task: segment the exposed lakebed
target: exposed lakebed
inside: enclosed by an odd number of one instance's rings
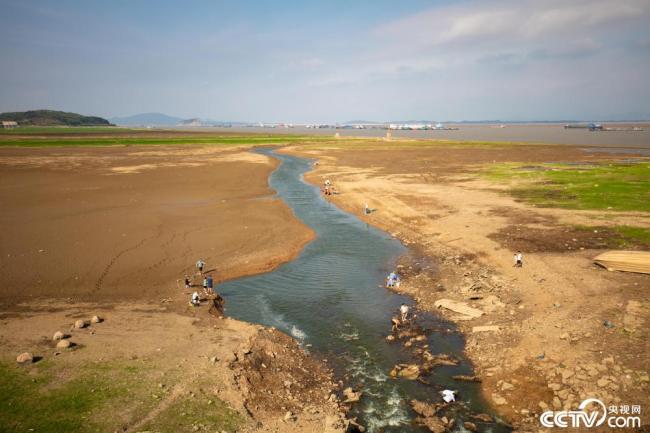
[[[278,328],[296,338],[307,348],[328,359],[331,366],[345,384],[363,392],[361,400],[353,406],[351,414],[371,432],[425,432],[429,429],[415,425],[416,414],[408,406],[411,399],[440,402],[439,391],[446,388],[458,390],[460,403],[452,405],[445,413],[451,419],[474,421],[480,431],[508,431],[506,427],[497,423],[482,423],[470,418],[470,414],[488,411],[480,396],[479,384],[454,380],[453,375],[472,375],[472,368],[463,355],[464,340],[451,324],[431,314],[418,312],[418,324],[427,330],[425,343],[433,355],[446,354],[460,361],[458,365],[436,367],[420,381],[389,377],[389,373],[396,364],[412,362],[413,352],[399,341],[389,342],[385,337],[390,334],[391,318],[402,303],[413,304],[409,298],[390,292],[382,286],[386,275],[394,269],[397,258],[407,250],[396,240],[324,200],[318,188],[304,182],[303,176],[311,167],[312,162],[306,159],[276,153],[269,149],[260,149],[258,152],[280,159],[281,165],[270,175],[269,184],[292,210],[296,216],[315,231],[317,237],[306,246],[298,258],[268,273],[228,281],[219,286],[219,290],[227,301],[227,314],[235,318]],[[456,430],[463,431],[462,422],[456,422]]]

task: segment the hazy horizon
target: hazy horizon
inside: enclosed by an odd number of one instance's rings
[[[379,122],[402,119],[427,119],[443,121],[483,121],[650,120],[650,1],[580,0],[568,3],[556,0],[435,1],[409,0],[398,4],[387,1],[363,2],[254,2],[164,1],[158,2],[10,1],[0,0],[3,10],[0,21],[2,67],[0,71],[0,112],[45,108],[113,118],[153,112],[186,119],[195,117],[220,121],[332,123],[361,119]]]

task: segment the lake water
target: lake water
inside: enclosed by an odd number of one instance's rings
[[[641,127],[643,131],[590,131],[586,129],[565,129],[563,124],[507,124],[503,129],[498,125],[476,124],[469,124],[447,125],[459,128],[458,130],[435,130],[421,131],[397,130],[391,131],[393,138],[430,139],[519,142],[575,145],[612,151],[619,153],[639,153],[645,155],[650,155],[650,123],[626,124],[608,124],[603,125],[615,128]],[[318,135],[328,135],[333,136],[337,133],[344,137],[384,137],[387,131],[383,129],[336,129],[332,128],[315,129],[297,126],[293,128],[270,128],[248,127],[216,128],[200,128],[206,130],[250,133],[277,134]]]
[[[395,364],[408,361],[410,354],[400,343],[388,343],[385,338],[390,333],[390,320],[402,302],[412,305],[411,299],[390,292],[382,286],[386,275],[394,268],[396,259],[407,251],[398,241],[322,199],[319,189],[303,181],[303,174],[312,168],[309,160],[275,153],[268,149],[257,150],[281,160],[281,166],[270,175],[269,184],[301,220],[316,232],[317,238],[307,245],[298,258],[268,273],[227,281],[218,288],[226,300],[226,311],[229,316],[246,321],[275,327],[298,339],[303,346],[328,359],[338,376],[345,379],[346,384],[362,390],[364,396],[352,411],[371,432],[424,432],[428,430],[413,425],[414,416],[407,403],[411,398],[440,402],[439,391],[445,388],[458,389],[462,403],[454,405],[449,415],[458,419],[468,419],[470,412],[490,412],[481,398],[477,384],[452,380],[451,375],[472,374],[472,367],[463,357],[464,338],[450,324],[433,315],[420,313],[420,323],[433,330],[427,338],[431,353],[447,353],[462,361],[458,366],[437,367],[427,379],[432,385],[406,380],[389,378],[388,373]],[[509,430],[501,424],[479,424],[481,431],[505,432]]]

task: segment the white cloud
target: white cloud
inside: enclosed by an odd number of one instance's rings
[[[484,44],[491,41],[498,42],[521,38],[531,42],[543,42],[544,38],[556,39],[561,37],[592,30],[600,32],[622,21],[647,18],[649,14],[650,4],[647,0],[600,0],[594,1],[582,0],[570,2],[553,0],[534,0],[522,1],[502,0],[494,2],[476,2],[431,9],[383,25],[376,30],[376,34],[390,42],[421,47],[461,43],[466,44]]]

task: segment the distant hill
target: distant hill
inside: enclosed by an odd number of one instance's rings
[[[31,110],[33,111],[15,112],[10,112],[0,113],[0,121],[4,120],[7,121],[12,120],[17,122],[22,126],[113,126],[109,121],[103,118],[94,116],[84,116],[76,113],[48,110]]]
[[[125,117],[115,117],[110,119],[111,122],[118,125],[129,126],[174,126],[180,124],[184,120],[181,118],[175,117],[160,113],[143,113]]]

